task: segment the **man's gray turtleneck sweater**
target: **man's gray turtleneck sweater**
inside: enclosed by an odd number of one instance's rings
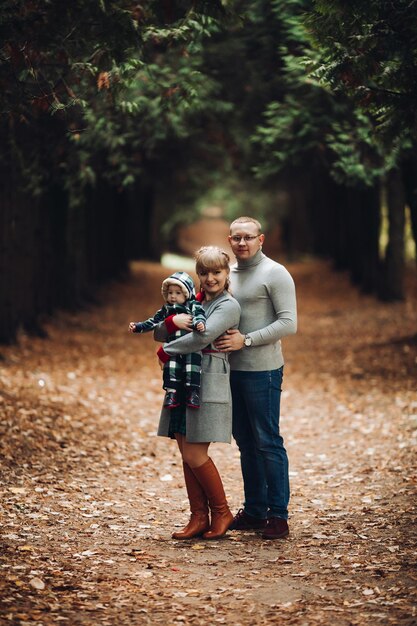
[[[296,332],[297,324],[296,298],[294,281],[284,266],[270,259],[259,250],[254,256],[246,260],[239,260],[231,269],[231,292],[241,306],[241,313],[239,329],[242,334],[249,335],[252,339],[252,346],[230,353],[229,359],[232,370],[247,371],[260,371],[273,370],[281,367],[284,363],[280,339]]]

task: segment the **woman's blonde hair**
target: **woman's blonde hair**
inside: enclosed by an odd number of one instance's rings
[[[216,246],[203,246],[195,253],[196,267],[196,271],[197,275],[206,273],[207,271],[214,270],[219,270],[223,269],[227,270],[228,275],[226,280],[225,289],[229,291],[230,282],[229,278],[230,268],[230,257],[224,250]]]

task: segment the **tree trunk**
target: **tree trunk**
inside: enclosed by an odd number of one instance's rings
[[[48,226],[46,237],[45,251],[43,259],[48,278],[48,298],[46,310],[47,314],[51,314],[56,307],[66,308],[69,304],[68,292],[66,283],[68,270],[67,237],[66,231],[68,219],[68,194],[60,184],[52,183],[44,199],[44,206],[45,222]]]
[[[312,185],[311,212],[311,225],[313,233],[313,252],[321,256],[333,256],[335,241],[335,231],[337,227],[337,217],[336,208],[338,203],[336,197],[337,192],[336,185],[330,177],[328,173],[320,163],[314,162],[312,172],[313,176]]]
[[[152,217],[154,213],[155,195],[152,185],[140,180],[135,182],[135,186],[126,192],[127,214],[127,246],[128,258],[133,259],[150,259],[155,257],[151,242],[152,240]]]
[[[379,247],[379,243],[381,224],[381,196],[380,181],[371,189],[369,189],[366,195],[367,207],[367,218],[365,224],[365,234],[364,247],[366,254],[366,265],[364,273],[363,290],[368,293],[377,293],[378,289],[380,270]]]
[[[1,296],[0,301],[0,343],[12,343],[15,341],[18,324],[15,308],[15,299],[12,291],[12,264],[14,260],[14,221],[12,195],[13,183],[11,179],[11,171],[9,167],[3,166],[0,171],[3,183],[0,189],[0,292]]]
[[[321,179],[316,177],[317,182],[316,203],[319,213],[312,218],[315,235],[315,252],[326,254],[332,258],[336,270],[348,270],[352,281],[363,291],[369,293],[376,292],[378,287],[379,267],[379,244],[380,210],[379,190],[377,186],[370,189],[354,189],[339,185],[330,180],[326,183],[325,177]]]
[[[355,195],[357,204],[356,211],[356,219],[352,233],[353,237],[356,241],[355,270],[356,281],[363,292],[368,293],[376,292],[378,287],[379,271],[379,241],[380,219],[380,199],[379,186],[371,188],[358,190]]]
[[[388,243],[386,248],[380,287],[379,292],[379,296],[386,301],[404,300],[404,273],[405,259],[404,255],[405,205],[405,193],[401,171],[398,169],[392,169],[387,176],[387,195],[388,217],[389,224],[388,231]]]
[[[416,146],[411,156],[403,163],[403,178],[405,190],[406,202],[410,210],[411,226],[416,249],[417,251],[417,146]],[[416,254],[416,264],[417,262],[417,252]]]
[[[298,171],[295,175],[294,179],[290,181],[288,189],[290,196],[290,201],[289,212],[285,226],[285,231],[288,254],[289,258],[295,257],[301,253],[311,253],[314,247],[313,242],[313,231],[311,225],[312,214],[310,205],[312,198],[312,183],[310,173],[305,174]]]
[[[348,270],[351,265],[351,251],[352,243],[351,220],[350,207],[352,190],[340,185],[338,188],[335,200],[334,213],[335,211],[333,240],[331,247],[334,264],[336,270]]]

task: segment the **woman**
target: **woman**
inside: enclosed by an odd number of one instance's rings
[[[240,317],[240,305],[228,292],[230,267],[228,254],[216,246],[202,247],[196,254],[196,271],[201,284],[201,291],[198,297],[206,313],[206,331],[199,333],[191,332],[161,347],[157,354],[163,363],[174,355],[202,351],[201,409],[189,409],[186,405],[184,394],[180,395],[180,406],[172,409],[163,408],[157,435],[175,438],[182,456],[185,481],[191,512],[189,523],[180,531],[172,534],[174,539],[188,539],[202,535],[206,539],[217,539],[226,533],[233,519],[227,503],[221,479],[216,467],[207,453],[211,442],[231,442],[232,413],[228,357],[227,353],[220,353],[213,348],[212,342],[229,328],[237,328]],[[191,330],[191,315],[179,314],[165,320],[155,333],[156,340],[162,340],[175,328]],[[209,520],[209,507],[212,515]]]

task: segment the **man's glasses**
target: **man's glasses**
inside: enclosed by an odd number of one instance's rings
[[[241,237],[236,235],[237,236],[231,236],[230,239],[235,243],[241,243],[239,242],[243,239],[246,242],[251,242],[255,239],[259,237],[259,235],[254,236],[246,235]]]

